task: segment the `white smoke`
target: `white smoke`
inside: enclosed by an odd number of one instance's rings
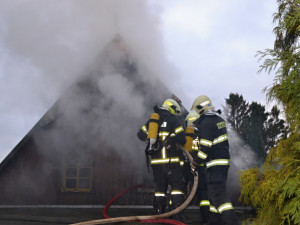
[[[170,78],[176,78],[175,70],[166,59],[160,29],[160,14],[162,9],[148,1],[132,0],[67,0],[63,1],[57,0],[13,0],[2,0],[0,4],[0,93],[1,97],[0,114],[10,111],[15,119],[13,123],[25,132],[18,137],[22,138],[51,106],[78,77],[88,68],[95,58],[118,33],[124,39],[128,49],[138,66],[139,71],[145,79],[153,81],[152,77],[159,77],[163,82]],[[11,130],[1,128],[0,133],[11,136],[16,135]],[[11,143],[11,147],[1,147],[0,151],[8,153],[16,143]],[[34,121],[23,126],[17,120]],[[124,91],[125,86],[113,93],[124,96],[120,91]],[[0,120],[1,127],[7,127],[5,120]],[[168,86],[173,85],[168,81]]]
[[[256,160],[256,156],[254,152],[249,146],[245,145],[245,144],[235,131],[231,129],[229,129],[228,136],[230,146],[230,150],[231,160],[238,169],[242,170],[251,168],[256,166],[257,164]]]
[[[252,149],[248,146],[246,146],[238,135],[234,130],[229,128],[227,131],[228,131],[228,137],[230,148],[230,166],[228,174],[227,185],[227,190],[229,197],[230,195],[231,200],[234,205],[244,205],[238,201],[240,193],[240,184],[239,177],[242,170],[250,169],[251,168],[256,166],[256,160],[255,154]]]
[[[144,114],[146,109],[142,106],[144,105],[143,101],[143,97],[138,95],[134,92],[134,88],[133,84],[129,82],[127,78],[119,74],[114,74],[112,75],[106,75],[98,80],[98,85],[101,91],[105,93],[106,97],[110,100],[112,100],[115,104],[124,109],[124,111],[129,112],[132,116],[137,118]]]
[[[229,145],[230,159],[230,165],[228,173],[227,184],[227,193],[231,200],[234,205],[244,205],[238,201],[240,194],[240,183],[239,179],[241,171],[257,166],[256,156],[254,152],[250,147],[245,144],[241,138],[230,125],[226,118],[226,116],[229,112],[226,106],[222,106],[224,113],[220,116],[226,121]]]

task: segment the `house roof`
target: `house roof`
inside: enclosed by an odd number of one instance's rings
[[[10,161],[30,142],[34,142],[36,136],[41,135],[41,131],[55,125],[59,121],[62,116],[67,117],[70,112],[74,114],[73,109],[75,108],[63,108],[69,100],[76,102],[76,109],[84,112],[97,118],[94,113],[89,113],[94,107],[94,111],[104,108],[109,108],[113,104],[114,99],[105,100],[101,99],[105,94],[103,90],[98,86],[99,78],[103,81],[106,74],[121,74],[131,82],[127,85],[130,87],[134,86],[135,95],[143,96],[143,101],[146,107],[152,110],[152,107],[156,104],[160,103],[166,98],[173,98],[179,102],[183,109],[183,114],[185,115],[187,111],[180,102],[178,97],[171,93],[164,84],[158,81],[155,86],[149,83],[140,75],[136,65],[133,61],[123,39],[118,34],[115,37],[99,55],[91,65],[91,67],[71,85],[67,91],[61,96],[41,119],[35,125],[14,148],[0,164],[0,171],[7,166]],[[81,97],[70,97],[75,93],[79,96],[83,94],[85,98]],[[141,115],[140,122],[145,118]],[[116,113],[116,115],[121,114],[124,112]],[[94,121],[90,121],[92,125]],[[111,82],[115,82],[113,79]]]

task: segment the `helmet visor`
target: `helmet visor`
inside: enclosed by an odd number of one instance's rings
[[[178,109],[179,108],[174,105],[172,105],[169,107],[173,109],[171,111],[175,110],[174,111],[174,114],[178,115],[179,113],[180,115],[181,111],[182,110]]]

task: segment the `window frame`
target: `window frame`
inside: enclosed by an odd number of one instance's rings
[[[83,165],[78,161],[80,160],[74,160],[73,162],[69,160],[64,160],[62,163],[62,171],[61,178],[62,176],[61,185],[61,191],[64,192],[91,192],[92,188],[93,169],[93,165],[92,160],[85,160],[87,161],[87,165]],[[80,181],[83,179],[89,179],[89,188],[81,188],[79,187]],[[67,179],[74,179],[76,180],[76,184],[74,188],[71,188],[67,187]],[[80,176],[80,169],[87,169],[87,167],[90,171],[89,176]],[[71,176],[67,175],[67,170],[70,169],[75,169],[77,173],[73,176]]]

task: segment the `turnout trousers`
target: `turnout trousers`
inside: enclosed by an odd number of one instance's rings
[[[154,199],[153,203],[154,209],[158,209],[164,212],[166,205],[166,194],[169,184],[171,187],[171,200],[173,204],[177,206],[182,204],[184,200],[184,183],[183,170],[182,166],[178,163],[168,163],[162,164],[152,165],[153,174],[155,186],[154,195]]]
[[[210,204],[210,211],[208,225],[239,225],[241,224],[237,217],[226,193],[226,185],[227,177],[229,166],[214,166],[207,169],[208,189],[208,193]]]
[[[208,222],[209,214],[210,214],[209,210],[210,208],[210,204],[208,196],[207,184],[206,167],[204,166],[199,166],[198,168],[197,166],[198,176],[198,184],[197,191],[196,195],[199,202],[200,212],[204,222]]]
[[[200,165],[200,166],[196,168],[198,173],[198,184],[197,188],[196,197],[199,203],[201,217],[202,217],[204,223],[208,222],[208,220],[210,212],[210,204],[208,196],[207,184],[207,180],[206,169],[205,165]],[[194,176],[192,172],[191,171],[190,162],[184,164],[186,165],[182,168],[184,169],[185,184],[187,192],[190,193],[190,189],[192,188],[194,181],[193,183]]]

